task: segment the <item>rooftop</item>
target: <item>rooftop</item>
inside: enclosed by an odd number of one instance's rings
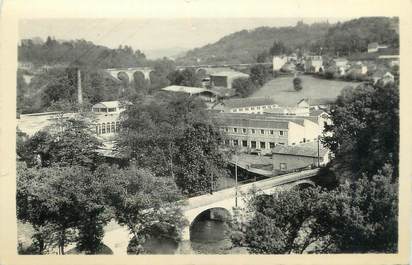
[[[280,154],[298,156],[314,157],[318,157],[318,143],[319,142],[315,141],[296,145],[278,145],[273,148],[272,149],[272,154]],[[322,157],[326,155],[329,151],[326,147],[322,146],[323,145],[319,143],[319,156]]]
[[[199,94],[205,92],[209,92],[213,94],[217,93],[213,91],[205,88],[194,87],[184,86],[173,85],[163,88],[161,90],[175,92],[179,92],[191,94]]]
[[[229,78],[236,78],[245,77],[245,78],[249,77],[249,75],[241,72],[235,71],[234,70],[232,71],[228,70],[230,71],[217,71],[213,73],[210,74],[210,76],[225,76]]]
[[[124,105],[128,105],[132,104],[130,102],[112,101],[105,101],[97,103],[92,106],[94,108],[118,108]]]
[[[224,105],[230,108],[238,108],[254,106],[258,106],[271,105],[276,104],[276,103],[273,98],[269,97],[256,97],[254,98],[247,98],[235,99],[231,99],[224,101]]]

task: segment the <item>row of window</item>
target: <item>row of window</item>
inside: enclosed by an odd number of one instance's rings
[[[271,130],[257,129],[249,129],[249,132],[253,134],[255,134],[258,132],[263,135],[265,134],[269,135],[273,135],[275,134],[275,130]],[[232,128],[231,132],[237,133],[241,131],[241,132],[245,134],[248,133],[248,129],[244,128]],[[281,130],[279,131],[278,132],[279,136],[284,136],[285,134],[285,132]],[[226,131],[224,132],[229,132],[229,128],[226,127],[224,130]]]
[[[119,131],[120,129],[120,123],[118,122],[108,122],[106,123],[97,124],[96,127],[96,133],[97,135],[109,133],[115,133]]]
[[[238,108],[232,109],[232,112],[237,112],[246,111],[261,110],[273,108],[278,107],[275,105],[268,105],[264,106],[248,107],[242,108]]]
[[[259,148],[260,149],[264,149],[268,148],[271,149],[275,147],[275,145],[285,145],[285,143],[281,142],[276,143],[274,142],[254,141],[250,141],[250,145],[247,140],[239,140],[235,139],[233,140],[225,140],[225,145],[228,145],[233,144],[231,145],[236,146],[247,147],[245,148],[249,147],[253,149]]]

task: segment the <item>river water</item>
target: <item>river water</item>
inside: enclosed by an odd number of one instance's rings
[[[191,232],[191,240],[181,242],[178,244],[170,240],[164,240],[151,239],[146,243],[145,248],[152,254],[240,254],[244,253],[247,254],[247,250],[237,248],[233,249],[228,233],[228,227],[225,222],[216,220],[199,220],[192,225]]]

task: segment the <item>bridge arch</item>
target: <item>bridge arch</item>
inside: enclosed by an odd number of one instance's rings
[[[307,188],[314,187],[316,186],[314,182],[310,180],[300,180],[302,181],[295,182],[290,185],[290,189],[295,189],[302,190]]]
[[[198,214],[190,224],[189,227],[189,232],[190,236],[189,237],[190,241],[194,241],[194,237],[199,236],[199,231],[195,229],[199,226],[196,225],[202,225],[201,222],[204,221],[216,221],[228,224],[232,219],[232,212],[227,209],[223,207],[214,207],[205,210]],[[218,238],[214,238],[213,237],[208,239],[211,240],[215,240]],[[217,235],[220,236],[222,235]]]
[[[118,80],[123,81],[129,83],[131,81],[131,77],[129,75],[126,71],[121,71],[117,72],[117,76],[116,74]]]

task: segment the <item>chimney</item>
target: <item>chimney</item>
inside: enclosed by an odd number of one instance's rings
[[[77,88],[78,98],[78,102],[79,104],[83,104],[82,90],[81,81],[81,73],[79,67],[77,70]]]

